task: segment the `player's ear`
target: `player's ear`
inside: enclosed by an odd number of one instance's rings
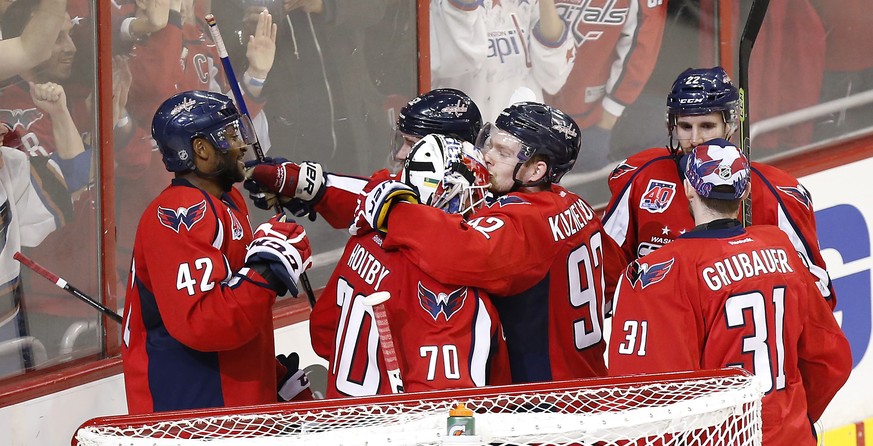
[[[529,172],[526,181],[528,183],[535,183],[539,181],[547,175],[548,175],[548,164],[542,160],[538,160],[532,164],[532,168]]]
[[[210,144],[204,139],[199,137],[193,139],[192,144],[192,150],[196,158],[200,159],[205,161],[212,157],[213,151]]]
[[[683,180],[685,195],[689,202],[693,199],[692,198],[698,193],[696,191],[690,183],[687,178]]]

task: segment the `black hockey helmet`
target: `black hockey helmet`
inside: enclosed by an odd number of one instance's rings
[[[541,155],[546,158],[548,166],[548,180],[555,184],[574,166],[581,147],[581,130],[572,118],[557,108],[535,102],[519,102],[508,107],[501,112],[493,126],[512,135],[521,142],[522,147],[518,155],[520,165],[535,155]],[[489,123],[480,133],[476,147],[483,147],[492,127]]]

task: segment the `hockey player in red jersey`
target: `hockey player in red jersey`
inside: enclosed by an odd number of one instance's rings
[[[361,303],[363,298],[377,291],[388,291],[391,296],[385,306],[406,392],[472,387],[509,383],[506,349],[496,311],[486,293],[473,287],[438,281],[423,272],[398,251],[389,251],[382,248],[382,234],[363,227],[350,238],[334,272],[310,316],[310,332],[314,351],[329,361],[327,397],[358,396],[392,393],[372,311]],[[377,183],[379,190],[415,195],[438,212],[450,214],[458,218],[483,205],[488,184],[488,173],[479,151],[468,142],[431,134],[415,144],[401,173],[400,182]],[[426,231],[419,236],[430,237]]]
[[[611,237],[621,245],[629,259],[641,257],[671,242],[695,226],[682,190],[681,158],[699,144],[715,138],[730,139],[738,125],[738,91],[721,66],[707,69],[689,69],[680,74],[667,98],[667,123],[670,144],[669,148],[651,148],[638,153],[619,163],[608,180],[612,196],[604,214],[604,226]],[[752,224],[772,224],[783,230],[806,261],[811,272],[817,277],[820,290],[832,309],[836,306],[836,297],[819,248],[811,195],[795,178],[780,169],[764,164],[751,162],[752,198]]]
[[[395,136],[388,159],[388,167],[372,174],[369,179],[325,172],[320,164],[308,162],[298,164],[290,162],[276,162],[258,163],[252,168],[251,179],[244,184],[255,204],[262,209],[270,209],[276,193],[280,194],[285,207],[299,217],[307,215],[313,220],[318,212],[330,225],[338,229],[346,229],[352,221],[359,196],[370,180],[396,180],[412,146],[426,135],[434,133],[474,143],[483,122],[478,107],[465,93],[455,89],[443,88],[430,91],[410,100],[401,110],[396,122]]]
[[[755,374],[764,385],[766,393],[763,400],[763,445],[816,445],[813,425],[848,378],[852,365],[850,346],[826,302],[820,296],[814,276],[810,274],[788,237],[774,225],[753,225],[744,229],[737,218],[740,204],[749,191],[751,173],[748,160],[729,141],[717,139],[696,147],[687,158],[683,190],[696,226],[667,245],[632,262],[621,277],[617,290],[609,352],[609,373],[616,375],[741,367]]]
[[[122,355],[129,412],[134,413],[271,403],[277,401],[277,377],[290,378],[275,358],[271,307],[278,293],[297,293],[296,284],[300,274],[311,265],[309,241],[302,227],[275,217],[252,233],[246,203],[233,184],[244,179],[242,156],[256,140],[249,118],[241,116],[229,98],[216,92],[195,91],[179,93],[162,103],[155,115],[151,129],[168,171],[176,173],[172,183],[145,210],[138,227],[124,312]]]
[[[579,151],[580,130],[574,121],[561,111],[539,103],[521,102],[504,109],[494,124],[487,124],[480,133],[477,146],[481,147],[491,175],[491,190],[498,198],[488,206],[477,211],[466,221],[430,208],[401,202],[392,206],[391,197],[368,194],[361,216],[370,226],[387,230],[384,248],[398,248],[429,275],[444,283],[456,283],[479,287],[491,294],[505,331],[514,383],[535,382],[606,375],[602,322],[616,278],[626,262],[618,246],[606,234],[599,219],[586,201],[557,184],[572,167]]]

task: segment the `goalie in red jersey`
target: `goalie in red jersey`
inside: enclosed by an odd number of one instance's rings
[[[616,294],[609,357],[609,375],[649,373],[741,367],[755,374],[765,387],[762,410],[764,445],[816,445],[813,422],[818,420],[833,397],[847,380],[852,368],[850,346],[816,284],[816,278],[807,270],[804,259],[784,233],[774,225],[753,225],[745,229],[737,218],[742,200],[754,189],[748,159],[734,146],[722,138],[698,146],[686,157],[682,195],[689,202],[695,226],[665,246],[632,262],[621,277]]]
[[[167,170],[176,174],[170,185],[146,208],[138,224],[124,314],[122,356],[129,413],[140,413],[213,407],[264,404],[277,401],[277,382],[280,399],[289,399],[307,387],[302,371],[296,370],[295,356],[275,358],[272,307],[277,295],[289,291],[295,296],[298,277],[311,265],[309,241],[302,226],[275,217],[252,232],[246,204],[234,184],[244,179],[242,156],[257,140],[247,117],[240,114],[228,96],[204,91],[188,91],[173,96],[158,107],[151,129]]]
[[[641,257],[671,242],[695,226],[682,191],[683,170],[681,158],[699,144],[715,138],[731,139],[738,126],[739,93],[721,66],[707,69],[688,69],[677,77],[667,98],[667,125],[670,144],[669,148],[649,148],[620,162],[607,181],[612,195],[604,214],[604,226],[611,237],[620,245],[630,259]],[[832,309],[836,307],[836,297],[818,243],[812,197],[798,180],[780,169],[752,161],[751,166],[752,196],[752,224],[775,224],[788,235],[798,252],[802,254],[811,272],[817,277],[820,291]]]
[[[441,282],[430,276],[399,252],[383,249],[384,234],[366,227],[355,229],[321,297],[317,302],[310,317],[310,333],[314,351],[329,361],[327,397],[364,396],[396,392],[389,378],[385,349],[379,347],[379,335],[372,310],[363,303],[367,295],[386,290],[392,297],[384,304],[405,392],[474,387],[510,383],[506,349],[496,311],[485,291],[453,282]],[[398,181],[374,182],[374,192],[420,200],[436,212],[461,218],[484,204],[489,175],[479,151],[468,142],[436,135],[428,135],[413,146]],[[431,235],[423,230],[419,235],[425,239]]]

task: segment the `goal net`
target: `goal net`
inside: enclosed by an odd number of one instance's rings
[[[541,445],[761,445],[761,400],[763,393],[752,375],[737,369],[721,370],[558,382],[348,399],[278,404],[231,409],[204,410],[137,416],[123,416],[94,419],[81,425],[72,444],[87,445],[163,446],[170,445],[242,445],[246,446],[277,445],[448,445],[453,444],[508,445],[532,444]],[[447,416],[459,402],[474,412],[475,435],[461,437],[447,436]]]

